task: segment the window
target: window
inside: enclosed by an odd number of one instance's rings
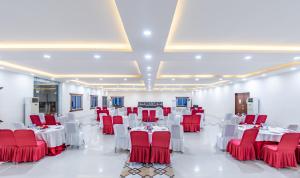
[[[93,109],[97,107],[98,105],[98,96],[96,95],[91,95],[90,98],[90,109]]]
[[[115,107],[123,107],[124,105],[124,97],[111,97],[112,99],[112,106]]]
[[[188,99],[188,97],[176,97],[176,107],[187,107]]]
[[[82,105],[82,96],[84,95],[80,94],[70,94],[71,96],[71,106],[70,111],[74,111],[83,110]]]

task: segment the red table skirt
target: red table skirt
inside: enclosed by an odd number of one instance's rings
[[[49,147],[48,150],[48,154],[46,155],[51,156],[55,156],[59,154],[64,151],[66,147],[64,143],[63,145],[62,145],[55,147]]]

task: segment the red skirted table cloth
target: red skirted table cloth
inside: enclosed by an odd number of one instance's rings
[[[49,126],[49,128],[45,129],[36,129],[35,127],[34,131],[38,140],[43,140],[46,142],[48,150],[48,155],[50,156],[54,156],[59,154],[63,151],[65,150],[65,142],[66,144],[65,131],[64,126],[61,125],[57,126]]]

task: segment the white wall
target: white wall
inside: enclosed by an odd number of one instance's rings
[[[293,123],[300,124],[300,72],[293,72],[291,73],[287,73],[280,75],[273,76],[252,80],[246,82],[238,83],[232,85],[214,88],[213,89],[201,90],[193,94],[193,98],[194,103],[204,106],[207,114],[213,115],[220,118],[224,117],[225,113],[234,113],[234,94],[241,92],[250,92],[250,97],[256,97],[260,99],[260,113],[268,114],[268,122],[273,125],[284,126]]]
[[[81,111],[76,111],[71,113],[74,113],[76,117],[82,117],[94,114],[94,110],[92,109],[91,111],[90,106],[90,95],[98,95],[98,105],[101,105],[103,92],[102,89],[93,89],[77,85],[65,83],[62,83],[61,86],[60,91],[61,89],[61,101],[60,99],[61,105],[60,103],[61,109],[60,107],[61,114],[66,115],[69,113],[70,109],[70,95],[71,93],[78,94],[82,94],[83,96],[83,110]]]
[[[27,97],[33,97],[33,77],[31,76],[20,74],[15,73],[3,70],[0,70],[0,87],[4,87],[0,92],[0,119],[7,122],[23,122],[24,120],[24,98]]]
[[[124,96],[124,103],[125,107],[130,106],[132,107],[137,105],[139,101],[142,102],[148,101],[159,102],[163,102],[164,106],[172,106],[172,100],[175,100],[177,96],[178,97],[192,97],[192,93],[190,92],[177,92],[167,91],[169,92],[161,91],[148,92],[146,91],[137,91],[119,92],[115,91],[117,92],[108,92],[109,100],[110,98],[110,96]]]

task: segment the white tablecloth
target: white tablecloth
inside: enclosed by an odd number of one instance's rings
[[[33,129],[38,139],[44,140],[47,144],[47,147],[50,148],[60,146],[66,143],[65,135],[65,131],[64,126],[60,125],[61,126],[49,126],[49,128],[40,130],[36,129]]]
[[[256,139],[256,141],[269,141],[280,142],[280,140],[282,136],[284,133],[293,132],[293,131],[284,128],[274,127],[269,127],[265,129],[261,128],[260,129]],[[253,127],[253,125],[239,125],[238,128],[237,132],[238,138],[242,138],[242,136],[245,130]]]

